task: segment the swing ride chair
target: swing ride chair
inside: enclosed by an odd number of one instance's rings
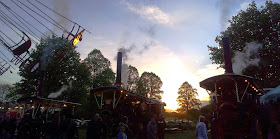
[[[11,61],[12,63],[13,61],[15,65],[16,65],[20,63],[22,63],[21,65],[22,67],[25,60],[26,62],[26,60],[29,55],[29,51],[28,51],[31,46],[31,40],[22,30],[23,35],[21,41],[14,45],[15,46],[10,46],[2,40],[1,41],[1,42],[14,56]],[[26,39],[27,37],[27,41]]]
[[[53,111],[59,109],[61,110],[63,108],[72,108],[72,114],[74,114],[74,108],[77,106],[81,106],[81,104],[80,103],[76,103],[63,101],[51,99],[44,98],[38,97],[22,97],[17,100],[17,103],[21,104],[21,107],[23,107],[21,114],[20,112],[20,116],[22,119],[24,115],[27,110],[31,108],[32,110],[32,118],[35,119],[37,114],[40,109],[48,111],[46,114],[46,119],[48,119],[48,112]]]
[[[71,31],[72,32],[69,32],[67,37],[66,38],[67,41],[71,35],[73,37],[70,41],[70,42],[72,45],[76,45],[79,41],[82,41],[82,36],[85,30],[85,29],[81,27],[81,26],[75,23]],[[73,34],[74,29],[76,25],[78,26],[78,28],[75,34]],[[64,39],[63,35],[65,34],[63,32],[62,39]],[[81,28],[81,32],[80,30]]]

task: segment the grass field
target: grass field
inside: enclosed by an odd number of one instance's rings
[[[183,131],[175,131],[171,133],[166,133],[165,135],[165,139],[196,139],[195,135],[195,131],[193,130],[187,130]],[[79,129],[79,135],[80,139],[85,139],[86,137],[86,129]],[[107,138],[110,139],[115,139],[115,137],[113,138]]]
[[[182,131],[176,131],[172,133],[166,133],[165,135],[165,139],[196,139],[195,135],[195,131],[193,130],[186,130]]]

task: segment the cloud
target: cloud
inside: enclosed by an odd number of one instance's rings
[[[238,11],[242,10],[246,10],[249,6],[250,2],[244,2],[240,4],[240,9],[238,9]]]
[[[170,16],[159,8],[159,7],[151,5],[145,6],[138,6],[125,2],[127,3],[125,3],[128,9],[133,12],[141,16],[141,17],[146,19],[156,24],[167,24],[172,25],[173,23],[173,22]]]
[[[203,67],[197,70],[196,75],[202,80],[203,80],[210,77],[217,75],[222,74],[224,73],[224,69],[222,68],[217,68],[220,67],[216,64],[210,64],[206,65]]]

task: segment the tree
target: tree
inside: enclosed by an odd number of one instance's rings
[[[151,72],[144,72],[141,76],[137,84],[137,92],[141,94],[143,94],[148,97],[151,98],[161,99],[161,94],[163,94],[163,91],[161,90],[162,82],[160,78],[155,73]]]
[[[263,45],[259,53],[260,62],[258,66],[251,65],[246,68],[242,71],[243,74],[251,76],[262,81],[262,85],[265,87],[274,87],[280,84],[280,52],[279,45],[280,47],[279,34],[280,30],[279,26],[280,14],[280,4],[276,2],[266,1],[264,6],[258,9],[254,0],[245,11],[242,10],[229,21],[230,25],[227,30],[221,33],[221,35],[216,37],[215,41],[221,46],[222,46],[222,38],[227,35],[230,39],[231,51],[231,55],[234,56],[237,51],[243,51],[246,44],[254,41],[262,44]],[[224,64],[223,55],[223,51],[222,47],[208,46],[207,46],[210,52],[212,62],[220,65],[222,68]]]
[[[88,54],[87,58],[84,59],[84,62],[89,69],[90,71],[91,79],[92,83],[91,87],[94,88],[102,86],[111,86],[115,81],[115,74],[111,68],[111,63],[108,59],[104,57],[100,50],[96,49],[94,49]],[[89,94],[86,98],[87,98],[85,102],[84,103],[85,110],[82,115],[83,115],[90,118],[93,114],[100,110],[97,106],[96,101],[93,94]],[[92,111],[87,111],[90,110]]]
[[[115,80],[115,74],[111,68],[111,64],[109,60],[103,56],[103,55],[100,50],[96,49],[94,49],[89,53],[87,58],[85,58],[84,62],[90,70],[90,71],[92,78],[92,82],[93,88],[101,86],[109,86],[113,84]]]
[[[128,71],[128,87],[127,85],[128,90],[133,91],[131,92],[136,92],[137,84],[137,83],[139,80],[139,75],[138,70],[134,67],[130,65],[129,64]]]
[[[7,96],[11,93],[11,87],[12,89],[11,85],[7,84],[0,84],[0,102],[5,102],[9,101]]]
[[[190,85],[186,80],[180,87],[178,90],[178,95],[179,95],[177,99],[178,105],[179,103],[180,108],[177,109],[177,111],[182,112],[188,112],[188,110],[192,108],[199,107],[201,105],[200,100],[196,98],[198,95],[197,90]]]
[[[43,92],[42,97],[48,97],[50,93],[57,92],[63,85],[67,85],[67,89],[60,95],[56,98],[67,101],[82,102],[83,98],[86,95],[88,86],[90,85],[90,73],[88,69],[85,64],[81,63],[80,54],[75,50],[76,46],[71,45],[70,43],[57,37],[53,36],[45,39],[42,39],[39,45],[36,45],[36,50],[32,51],[30,55],[30,65],[35,65],[37,62],[40,65],[38,69],[32,72],[30,69],[21,67],[19,74],[22,78],[20,82],[16,83],[17,92],[18,92],[26,96],[37,96],[39,79],[40,75],[40,71],[44,71],[44,81]]]

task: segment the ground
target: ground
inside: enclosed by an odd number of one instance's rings
[[[195,135],[195,131],[193,130],[185,130],[183,131],[177,131],[170,133],[166,133],[165,135],[165,139],[187,139],[185,138],[190,139],[196,139]],[[86,129],[80,129],[79,132],[79,136],[81,139],[85,139],[86,137]],[[115,139],[115,137],[113,138]]]
[[[195,135],[195,131],[193,130],[187,130],[183,131],[177,131],[172,133],[168,133],[165,135],[165,139],[196,139]]]

